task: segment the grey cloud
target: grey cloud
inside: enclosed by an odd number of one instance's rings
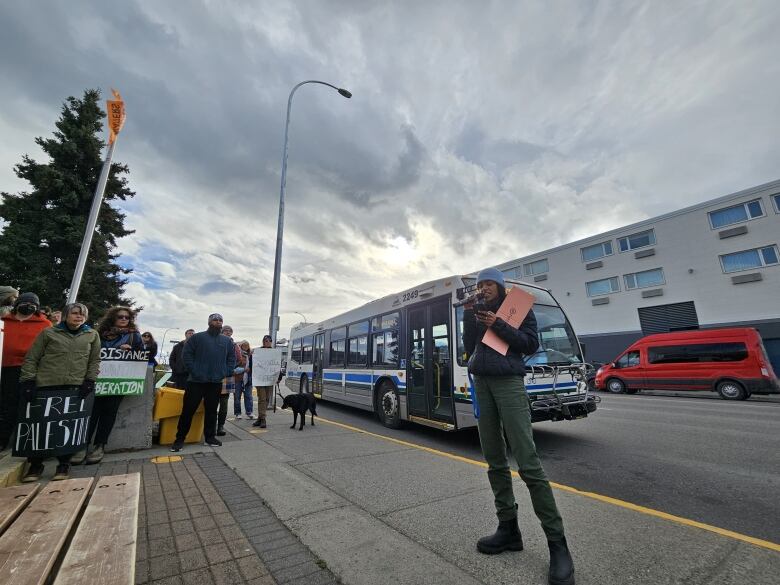
[[[221,281],[214,281],[205,283],[198,288],[198,293],[202,295],[210,295],[216,293],[233,293],[238,292],[243,289],[239,285],[232,283]]]
[[[127,101],[128,121],[117,149],[117,160],[131,164],[131,185],[138,194],[128,218],[138,232],[119,247],[178,249],[177,293],[186,296],[245,293],[248,305],[270,296],[286,99],[293,84],[315,77],[352,89],[351,101],[324,87],[306,86],[296,94],[291,124],[285,240],[283,301],[324,312],[353,306],[357,289],[368,298],[440,273],[475,269],[644,217],[777,178],[780,76],[780,8],[772,1],[685,3],[592,1],[563,6],[541,2],[322,2],[217,4],[193,0],[183,9],[175,2],[123,2],[104,12],[94,1],[6,3],[0,5],[1,120],[19,120],[44,111],[49,129],[65,96],[115,83]],[[400,238],[414,248],[405,266],[392,264],[381,253]],[[0,161],[4,178],[18,159]],[[148,317],[155,313],[154,298],[144,298]]]

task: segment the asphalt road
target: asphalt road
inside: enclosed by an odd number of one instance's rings
[[[597,412],[584,420],[534,424],[536,444],[549,478],[554,482],[616,498],[780,544],[780,402],[730,402],[702,397],[646,396],[612,395],[601,393],[602,401]],[[398,431],[384,428],[370,413],[320,401],[317,412],[324,418],[482,461],[476,429],[450,433],[413,425]]]

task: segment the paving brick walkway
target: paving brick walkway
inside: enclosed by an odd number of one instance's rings
[[[181,461],[154,464],[148,459],[106,462],[97,465],[72,467],[71,476],[78,477],[118,474],[139,471],[142,475],[142,486],[136,561],[136,584],[141,585],[265,585],[304,582],[308,585],[324,585],[338,582],[335,578],[263,503],[261,498],[233,471],[212,453],[185,455]]]

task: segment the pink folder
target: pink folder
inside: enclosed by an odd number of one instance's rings
[[[530,310],[536,297],[518,287],[513,287],[507,294],[496,314],[499,317],[511,326],[516,328],[520,326]],[[484,344],[492,348],[501,354],[506,355],[510,346],[491,329],[488,329],[481,340]]]

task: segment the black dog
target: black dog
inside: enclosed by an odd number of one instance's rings
[[[291,429],[296,427],[298,414],[301,417],[299,431],[302,430],[305,423],[305,416],[307,409],[311,414],[311,425],[314,426],[314,416],[317,415],[316,408],[316,402],[314,396],[308,393],[300,393],[298,394],[287,394],[283,399],[282,409],[291,408],[293,412],[294,418]]]

